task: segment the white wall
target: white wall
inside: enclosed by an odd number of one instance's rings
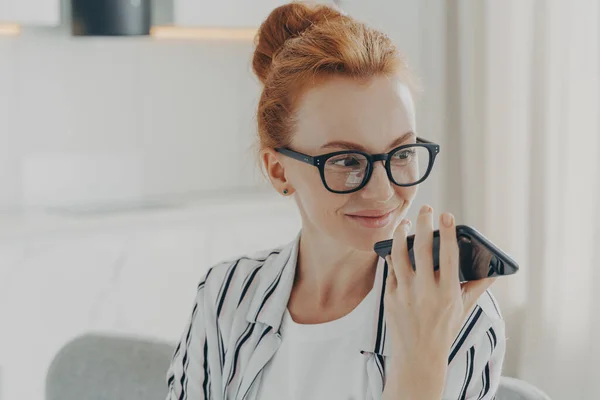
[[[254,154],[246,150],[255,138],[254,108],[260,89],[250,70],[251,42],[158,41],[147,38],[72,38],[62,31],[40,30],[26,31],[21,37],[0,37],[0,188],[0,208],[23,206],[132,199],[161,194],[186,193],[212,189],[254,186],[258,179],[253,173]]]

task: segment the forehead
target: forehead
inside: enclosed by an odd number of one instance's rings
[[[415,131],[414,107],[410,91],[399,79],[381,75],[362,82],[348,78],[340,77],[329,78],[318,85],[307,90],[300,99],[297,108],[295,133],[292,144],[300,150],[315,151],[328,142],[341,140],[356,143],[365,147],[370,152],[383,152],[387,150],[390,143],[407,132]]]

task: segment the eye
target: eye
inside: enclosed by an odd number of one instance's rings
[[[345,158],[337,160],[334,162],[336,165],[345,166],[351,166],[359,164],[357,159],[353,157],[345,157]]]
[[[354,167],[359,166],[362,164],[360,159],[357,156],[353,155],[346,155],[340,157],[331,159],[329,162],[332,165],[339,167]]]
[[[411,159],[409,158],[413,157],[416,153],[416,151],[412,149],[405,149],[394,153],[393,157],[396,159],[401,160]]]

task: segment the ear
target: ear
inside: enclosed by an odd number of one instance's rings
[[[261,159],[267,173],[269,179],[274,188],[280,193],[283,193],[284,189],[287,189],[287,194],[291,194],[294,190],[290,183],[286,178],[285,173],[285,167],[282,162],[282,156],[273,149],[271,148],[266,148],[261,151]]]

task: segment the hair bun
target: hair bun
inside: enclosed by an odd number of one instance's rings
[[[253,59],[253,70],[263,84],[264,83],[270,70],[273,59],[288,39],[298,37],[311,26],[317,24],[322,21],[334,19],[342,16],[341,13],[330,7],[323,5],[311,5],[294,2],[275,8],[261,25],[256,38],[256,47]]]

